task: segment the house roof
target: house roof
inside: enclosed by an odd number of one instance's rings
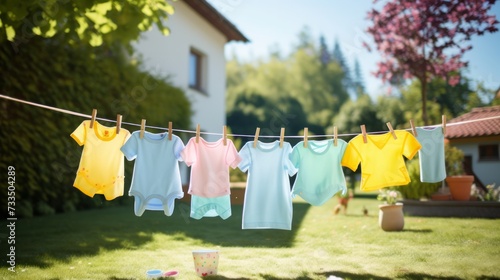
[[[211,25],[224,34],[228,41],[236,41],[249,42],[249,40],[227,19],[205,0],[184,0],[185,3],[190,6],[193,10],[199,14],[208,21]]]
[[[483,119],[487,119],[485,120],[465,123],[446,127],[446,138],[450,139],[471,137],[492,136],[500,135],[500,106],[492,106],[490,107],[483,107],[475,108],[470,112],[453,119],[448,123],[453,123]]]

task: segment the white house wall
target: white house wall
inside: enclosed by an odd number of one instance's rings
[[[165,37],[156,27],[142,35],[140,40],[134,46],[137,52],[142,56],[146,69],[151,72],[169,76],[172,84],[184,90],[192,105],[191,129],[200,123],[201,131],[222,133],[222,127],[225,123],[225,96],[226,82],[224,48],[227,41],[224,35],[214,28],[202,17],[181,1],[173,2],[175,13],[167,20],[166,25],[170,28],[171,34]],[[204,54],[206,58],[204,73],[206,94],[192,89],[188,86],[189,70],[189,55],[192,48]],[[220,138],[220,136],[204,136],[206,140],[212,141]]]
[[[479,161],[479,151],[478,144],[474,143],[463,143],[459,144],[457,143],[452,145],[463,151],[465,156],[472,156],[472,165],[474,173],[478,176],[482,183],[486,185],[496,183],[496,186],[500,185],[500,161]],[[481,142],[481,145],[496,144],[500,144],[497,142]]]

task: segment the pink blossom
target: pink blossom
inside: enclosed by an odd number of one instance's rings
[[[460,76],[458,75],[453,75],[455,76],[451,76],[448,81],[448,83],[452,86],[453,86],[457,85],[460,81]]]

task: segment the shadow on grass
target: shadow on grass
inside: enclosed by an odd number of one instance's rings
[[[251,280],[251,278],[243,278],[239,277],[235,278],[229,278],[222,275],[215,275],[213,276],[207,276],[202,278],[205,279],[216,279],[227,280],[225,279],[230,280]]]
[[[408,232],[423,233],[430,233],[434,232],[430,229],[403,229],[403,232]]]
[[[326,278],[332,275],[339,277],[343,279],[370,280],[389,280],[394,278],[383,277],[371,274],[358,274],[346,272],[338,271],[332,271],[330,272],[326,272],[318,273],[318,275],[322,275]],[[447,280],[459,280],[464,279],[456,276],[439,276],[422,273],[402,273],[397,276],[397,279],[409,279],[422,280],[426,279]],[[299,279],[310,279],[308,278],[296,278]],[[276,278],[268,278],[271,279],[278,279]]]
[[[363,280],[367,279],[376,280],[390,280],[393,278],[382,277],[371,274],[358,274],[342,272],[335,271],[333,272],[328,272],[316,273],[316,275],[320,275],[325,277],[325,279],[329,277],[330,276],[334,276],[338,277],[342,279],[350,279]],[[284,278],[276,277],[271,275],[263,274],[265,275],[260,275],[263,279],[270,280],[282,280],[289,279],[304,280],[308,280],[317,279],[317,277],[312,277],[304,275],[305,276],[301,276],[294,278],[288,278],[290,277]]]
[[[202,240],[217,245],[228,247],[264,247],[266,248],[287,247],[291,246],[300,225],[311,205],[304,203],[295,203],[293,206],[293,211],[292,230],[278,230],[274,229],[256,230],[241,230],[243,205],[232,205],[232,216],[226,220],[218,218],[203,218],[200,220],[196,220],[189,218],[189,204],[181,202],[176,206],[180,210],[174,215],[181,216],[176,218],[182,219],[183,224],[179,225],[180,228],[172,231],[178,231],[184,229],[183,233],[189,237]],[[156,213],[150,212],[148,216]]]
[[[338,271],[332,271],[330,272],[319,273],[316,275],[321,275],[326,278],[332,275],[339,277],[343,279],[376,280],[388,280],[393,278],[382,277],[370,274],[357,274]],[[440,276],[423,273],[406,272],[408,273],[404,273],[398,274],[397,279],[425,280],[429,279],[444,280],[461,280],[467,278],[463,278],[456,276]],[[479,280],[496,280],[500,279],[500,278],[492,276],[483,276],[474,279]],[[309,279],[311,278],[301,278],[295,279]],[[277,278],[265,278],[268,279],[279,279]]]
[[[394,278],[383,277],[371,274],[359,274],[336,271],[328,272],[316,273],[316,275],[324,277],[326,279],[330,276],[335,276],[342,279],[349,280],[389,280]],[[461,280],[466,279],[461,277],[453,276],[437,276],[428,274],[420,273],[405,273],[397,276],[397,279],[422,280],[432,279],[441,280]],[[293,278],[282,278],[267,274],[261,274],[260,277],[267,280],[283,280],[287,279],[304,280],[308,280],[317,279],[317,277],[311,277],[306,275],[300,276]],[[252,278],[229,278],[222,275],[216,275],[212,276],[203,277],[203,279],[237,280],[249,280]],[[500,278],[491,276],[483,276],[474,279],[479,280],[499,280]],[[134,278],[118,278],[112,277],[107,280],[128,280]],[[159,278],[162,279],[175,279],[166,277],[167,278]]]
[[[232,205],[232,216],[223,221],[220,217],[206,218],[196,220],[189,218],[190,205],[183,202],[176,202],[174,214],[170,217],[165,216],[163,212],[157,211],[146,211],[141,218],[134,215],[132,206],[123,206],[69,213],[18,220],[16,224],[16,261],[25,265],[32,265],[43,268],[51,267],[53,261],[68,262],[73,257],[98,255],[102,251],[109,251],[117,249],[127,249],[134,250],[153,240],[153,234],[163,234],[171,236],[175,240],[181,241],[191,239],[198,239],[215,246],[232,247],[257,247],[270,248],[291,247],[299,227],[309,208],[309,204],[299,203],[293,205],[293,215],[292,230],[241,230],[242,214],[242,205]],[[5,254],[1,262],[6,263]],[[8,242],[0,242],[4,246]],[[5,227],[5,221],[0,226]]]

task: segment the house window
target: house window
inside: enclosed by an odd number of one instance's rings
[[[497,144],[492,144],[490,145],[479,145],[479,160],[482,161],[491,161],[500,160],[499,149],[499,145]]]
[[[201,53],[195,50],[191,49],[189,59],[189,87],[204,93],[205,92],[204,87],[205,89],[204,80],[204,72],[205,56]]]

